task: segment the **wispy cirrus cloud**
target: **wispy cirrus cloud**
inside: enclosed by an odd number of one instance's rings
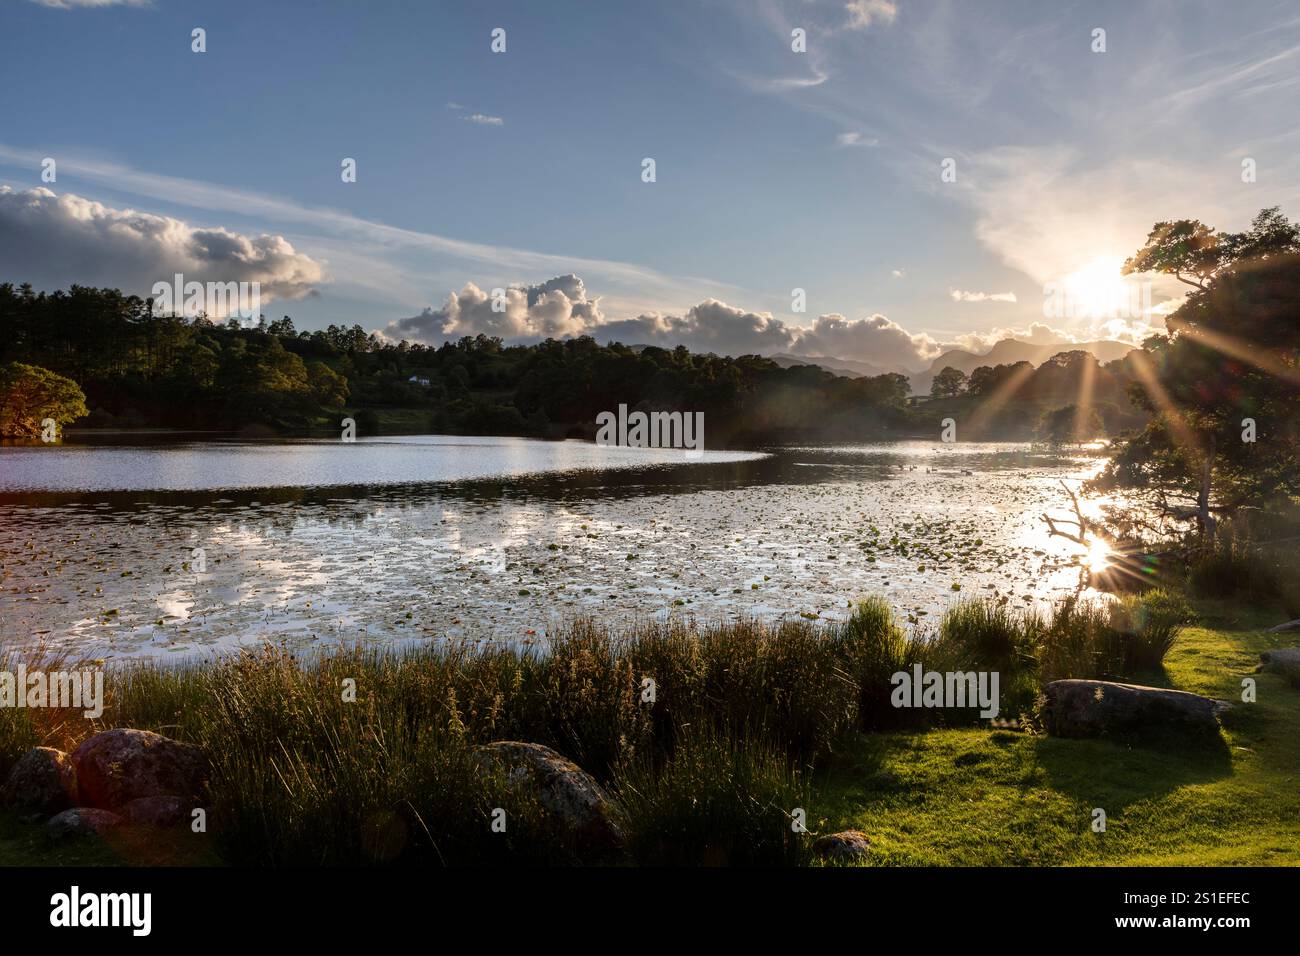
[[[879,140],[873,137],[868,137],[858,131],[849,131],[837,135],[837,144],[842,147],[875,147],[879,145]]]
[[[61,153],[58,157],[59,176],[98,184],[119,193],[253,221],[261,231],[281,233],[308,252],[317,247],[331,248],[330,262],[345,260],[356,269],[334,270],[345,281],[391,298],[397,290],[424,289],[450,280],[450,276],[479,275],[484,282],[504,285],[522,275],[558,275],[577,270],[600,281],[609,290],[609,301],[629,310],[661,308],[668,303],[692,302],[709,295],[736,295],[737,286],[702,277],[672,275],[634,263],[475,242],[371,220],[329,207],[311,206],[249,190],[140,170],[108,161]],[[44,154],[0,144],[0,165],[39,170]],[[367,274],[375,267],[383,267],[373,275]],[[82,281],[71,275],[67,281]]]
[[[504,125],[504,118],[480,112],[476,112],[460,117],[464,121],[478,125],[499,126]],[[456,101],[451,101],[446,104],[447,109],[458,112],[463,112],[468,108]]]
[[[68,10],[80,8],[98,8],[115,6],[143,7],[152,5],[152,0],[32,0],[38,5],[50,8]]]

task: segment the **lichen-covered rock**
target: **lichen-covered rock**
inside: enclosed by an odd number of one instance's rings
[[[1219,731],[1217,716],[1227,706],[1222,702],[1183,691],[1095,680],[1068,679],[1051,682],[1045,686],[1042,713],[1043,723],[1049,734],[1060,737],[1081,738],[1129,734],[1165,730],[1217,735]]]
[[[624,837],[611,817],[609,802],[605,792],[593,778],[570,760],[543,745],[516,741],[497,741],[475,749],[475,756],[482,765],[502,770],[511,786],[522,788],[536,797],[538,803],[564,827],[571,831],[580,847],[600,853],[613,851],[622,846]]]
[[[138,798],[160,796],[175,796],[193,799],[201,798],[206,786],[207,764],[202,752],[196,747],[148,731],[120,728],[99,733],[87,739],[72,754],[82,801],[90,806],[115,810]]]
[[[124,804],[121,809],[122,815],[131,823],[160,828],[171,828],[179,826],[191,818],[192,805],[193,801],[170,795],[162,795],[136,798]]]
[[[869,854],[869,839],[863,832],[856,830],[849,830],[819,837],[814,844],[814,851],[823,858],[833,862],[851,863],[865,860]]]
[[[97,808],[77,807],[63,811],[49,820],[46,826],[47,833],[51,839],[61,839],[68,837],[101,836],[121,826],[124,822],[123,818],[112,812]]]
[[[2,791],[4,802],[23,812],[47,816],[74,806],[78,799],[77,779],[72,759],[65,753],[54,748],[38,747],[30,750],[17,761],[11,770]]]

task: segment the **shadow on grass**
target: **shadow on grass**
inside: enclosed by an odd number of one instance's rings
[[[69,837],[56,841],[48,837],[44,821],[26,822],[15,811],[0,811],[0,867],[73,866],[217,866],[222,864],[205,836],[192,834],[189,829],[163,830],[127,824],[100,837]]]
[[[1231,752],[1221,733],[1212,736],[1163,733],[1149,733],[1134,737],[1099,739],[1073,739],[1042,737],[1033,742],[1034,757],[1053,788],[1074,798],[1104,805],[1109,813],[1118,811],[1132,803],[1167,794],[1185,786],[1212,782],[1232,775]]]

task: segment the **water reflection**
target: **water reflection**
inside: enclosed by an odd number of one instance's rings
[[[320,477],[343,483],[310,488],[13,493],[0,498],[1,634],[10,641],[38,638],[96,648],[110,656],[180,654],[269,639],[309,648],[339,641],[541,641],[557,619],[586,613],[610,622],[650,615],[839,618],[853,599],[880,592],[914,625],[923,626],[955,598],[983,594],[1023,606],[1072,592],[1078,581],[1078,547],[1046,536],[1038,514],[1062,506],[1059,478],[1091,475],[1097,460],[1043,455],[1019,445],[944,445],[908,442],[852,447],[779,449],[696,464],[670,461],[610,470],[564,467],[520,476],[373,484],[334,468]],[[511,444],[500,459],[508,469],[538,461],[531,443]],[[483,445],[443,443],[436,455],[481,457]],[[207,468],[222,459],[218,449],[205,448],[198,458]],[[207,556],[202,571],[189,564],[196,546]],[[296,443],[279,449],[286,461],[304,453]],[[80,477],[91,458],[76,458],[69,473]],[[200,466],[192,461],[171,473],[194,476]],[[429,442],[404,443],[429,458]],[[67,476],[51,475],[50,485],[66,489]]]

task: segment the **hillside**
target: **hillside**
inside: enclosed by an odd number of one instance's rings
[[[774,362],[784,368],[799,366],[816,366],[839,375],[852,378],[876,376],[895,372],[908,375],[908,370],[900,366],[890,367],[876,365],[868,362],[820,356],[798,356],[787,354],[777,354],[768,357]]]
[[[1011,339],[1005,339],[996,343],[987,353],[979,354],[960,349],[953,349],[942,354],[933,361],[928,370],[911,375],[913,394],[928,394],[933,376],[946,367],[954,367],[968,376],[975,368],[1028,361],[1036,367],[1052,356],[1065,351],[1079,350],[1091,352],[1102,364],[1124,357],[1135,347],[1123,342],[1106,340],[1082,343],[1057,343],[1042,345]]]

